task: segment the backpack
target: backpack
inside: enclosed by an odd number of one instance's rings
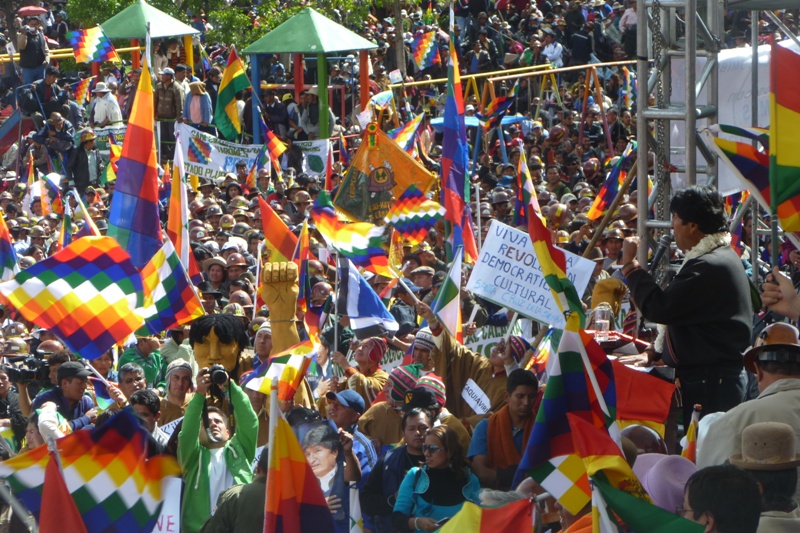
[[[17,94],[18,103],[21,110],[28,114],[32,114],[40,111],[40,107],[37,95],[35,94],[33,86],[28,86],[20,89]]]

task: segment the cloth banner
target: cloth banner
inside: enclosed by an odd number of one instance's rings
[[[242,159],[246,163],[247,168],[251,168],[261,149],[262,145],[245,145],[224,141],[214,136],[203,132],[186,124],[176,124],[176,129],[181,137],[185,169],[187,174],[213,179],[221,177],[230,172],[236,173],[235,164]]]
[[[330,142],[326,139],[316,139],[318,140],[294,141],[293,144],[301,149],[305,154],[307,162],[307,173],[311,175],[321,176],[325,176],[327,171],[328,153],[330,149]]]

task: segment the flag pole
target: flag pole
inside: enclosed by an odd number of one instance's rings
[[[504,338],[504,343],[508,343],[508,341],[512,333],[514,327],[518,318],[518,314],[515,310],[512,315],[506,332]]]
[[[262,259],[263,255],[263,251],[265,247],[265,243],[262,241],[259,245],[258,250],[258,254],[256,268],[256,288],[258,288],[260,282],[261,268]],[[258,306],[254,304],[253,315],[251,320],[255,320],[258,312]]]
[[[339,272],[340,263],[341,258],[336,253],[336,264],[334,284],[335,286],[336,296],[334,300],[334,329],[333,354],[339,350],[339,293],[340,289]],[[337,377],[341,377],[340,368],[338,365],[333,365],[332,370]],[[331,354],[328,354],[329,360]]]
[[[90,364],[84,359],[81,360],[86,368],[91,372],[107,386],[110,386],[110,383]]]

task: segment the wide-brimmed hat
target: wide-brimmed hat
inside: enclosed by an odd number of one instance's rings
[[[756,373],[755,361],[794,362],[800,362],[800,331],[795,327],[786,323],[775,323],[765,327],[755,340],[754,346],[744,353],[744,365],[747,370]]]
[[[688,480],[697,470],[697,466],[687,459],[679,455],[666,455],[654,453],[646,453],[638,456],[633,466],[633,470],[643,487],[651,497],[654,504],[668,511],[672,512],[683,503],[685,485]]]
[[[800,457],[796,454],[794,429],[789,424],[778,422],[763,422],[750,425],[743,430],[741,439],[742,453],[731,455],[729,459],[732,465],[747,470],[771,471],[792,469],[800,466]]]
[[[92,92],[95,93],[108,93],[111,91],[110,90],[106,84],[106,83],[102,82],[98,82]]]
[[[203,270],[208,271],[211,265],[219,265],[224,269],[228,268],[227,267],[226,261],[220,257],[215,256],[205,260],[203,263]]]

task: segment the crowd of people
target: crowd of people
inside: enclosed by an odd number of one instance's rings
[[[7,364],[0,366],[0,428],[11,428],[14,443],[0,443],[6,456],[30,450],[52,438],[97,427],[120,409],[133,409],[150,436],[148,454],[175,454],[183,472],[181,527],[184,532],[262,531],[268,467],[269,399],[255,384],[272,356],[320,331],[317,356],[293,401],[279,406],[297,435],[311,470],[319,481],[337,531],[350,531],[351,498],[359,498],[365,531],[379,533],[436,531],[467,502],[492,506],[540,496],[545,490],[530,478],[514,483],[542,401],[548,375],[529,365],[541,325],[523,318],[515,330],[510,310],[465,289],[473,267],[465,263],[460,294],[465,341],[460,342],[445,329],[431,308],[449,270],[444,223],[437,224],[420,245],[405,245],[399,269],[403,283],[386,292],[393,280],[367,271],[365,276],[400,327],[395,334],[358,337],[345,314],[320,322],[339,288],[323,235],[311,224],[308,312],[296,304],[298,273],[295,263],[276,263],[265,249],[260,198],[297,235],[323,189],[335,196],[359,142],[358,60],[353,56],[329,65],[331,85],[344,87],[343,96],[334,90],[330,111],[320,108],[317,84],[297,93],[280,88],[295,70],[278,54],[261,66],[268,85],[258,95],[265,121],[287,148],[276,164],[256,169],[256,184],[249,183],[250,163],[237,159],[226,173],[188,188],[190,247],[204,278],[196,287],[207,315],[160,335],[140,336],[88,363],[11,307],[2,308],[3,353]],[[745,217],[741,239],[734,243],[727,228],[733,211],[712,187],[693,187],[677,192],[669,202],[675,243],[668,256],[679,272],[665,285],[636,260],[639,242],[636,186],[627,190],[605,228],[588,215],[608,175],[618,166],[628,171],[637,158],[627,150],[637,138],[632,78],[621,66],[599,67],[600,86],[586,92],[581,71],[559,75],[555,87],[521,77],[509,113],[520,119],[483,140],[471,173],[469,210],[479,246],[493,221],[528,230],[518,217],[523,160],[554,244],[595,262],[582,302],[589,315],[600,303],[611,306],[617,329],[650,342],[641,355],[614,355],[628,365],[672,367],[679,389],[665,433],[640,427],[623,438],[624,456],[656,505],[721,533],[794,531],[800,524],[798,505],[800,337],[794,325],[800,316],[800,299],[795,288],[800,254],[788,239],[774,259],[766,236],[752,251],[751,222]],[[71,24],[63,8],[15,21],[20,72],[4,63],[2,82],[9,102],[19,85],[18,104],[36,127],[1,156],[5,177],[0,203],[22,269],[56,253],[61,217],[47,213],[22,179],[30,163],[41,174],[59,173],[65,191],[73,186],[88,208],[74,218],[75,234],[91,219],[104,235],[116,182],[105,179],[108,162],[96,148],[97,130],[127,123],[142,70],[104,64],[89,106],[75,100],[74,82],[87,74],[61,71],[49,57],[48,37],[62,45]],[[447,5],[405,6],[399,20],[378,8],[354,30],[378,45],[369,60],[371,96],[391,88],[390,73],[399,69],[418,82],[446,77],[448,51],[454,46],[463,75],[536,65],[577,66],[636,58],[636,2],[492,2],[464,0],[454,3],[454,41],[447,34]],[[172,162],[176,122],[216,135],[214,116],[229,45],[205,41],[208,20],[200,13],[191,22],[200,32],[191,66],[178,38],[154,45],[154,118],[161,126],[160,162]],[[446,87],[433,84],[394,90],[395,108],[383,116],[385,130],[425,113],[419,132],[421,165],[438,173],[443,158],[442,135],[430,122],[444,113]],[[592,529],[591,505],[574,515],[553,500],[539,497],[542,530],[577,532]],[[330,174],[313,172],[298,142],[331,136],[337,152]],[[421,70],[409,52],[415,37],[434,30],[443,61]],[[685,431],[696,405],[702,406],[696,462],[680,457],[676,434]],[[749,43],[750,17],[734,10],[725,16],[725,45],[732,47]],[[252,133],[252,93],[236,95],[245,144]],[[470,384],[483,392],[490,409],[479,413],[461,392]],[[777,266],[757,287],[748,280],[760,260]],[[112,405],[101,410],[92,376],[106,381]],[[478,94],[466,95],[466,116],[483,111]],[[330,112],[331,132],[319,131],[319,115]],[[402,42],[408,64],[399,65],[395,47]],[[759,36],[775,33],[763,19],[757,23]],[[792,12],[780,12],[783,22],[796,29]],[[469,127],[470,154],[479,136]],[[487,350],[478,347],[500,330]],[[6,509],[13,528],[22,524]],[[162,223],[169,206],[162,200]]]

